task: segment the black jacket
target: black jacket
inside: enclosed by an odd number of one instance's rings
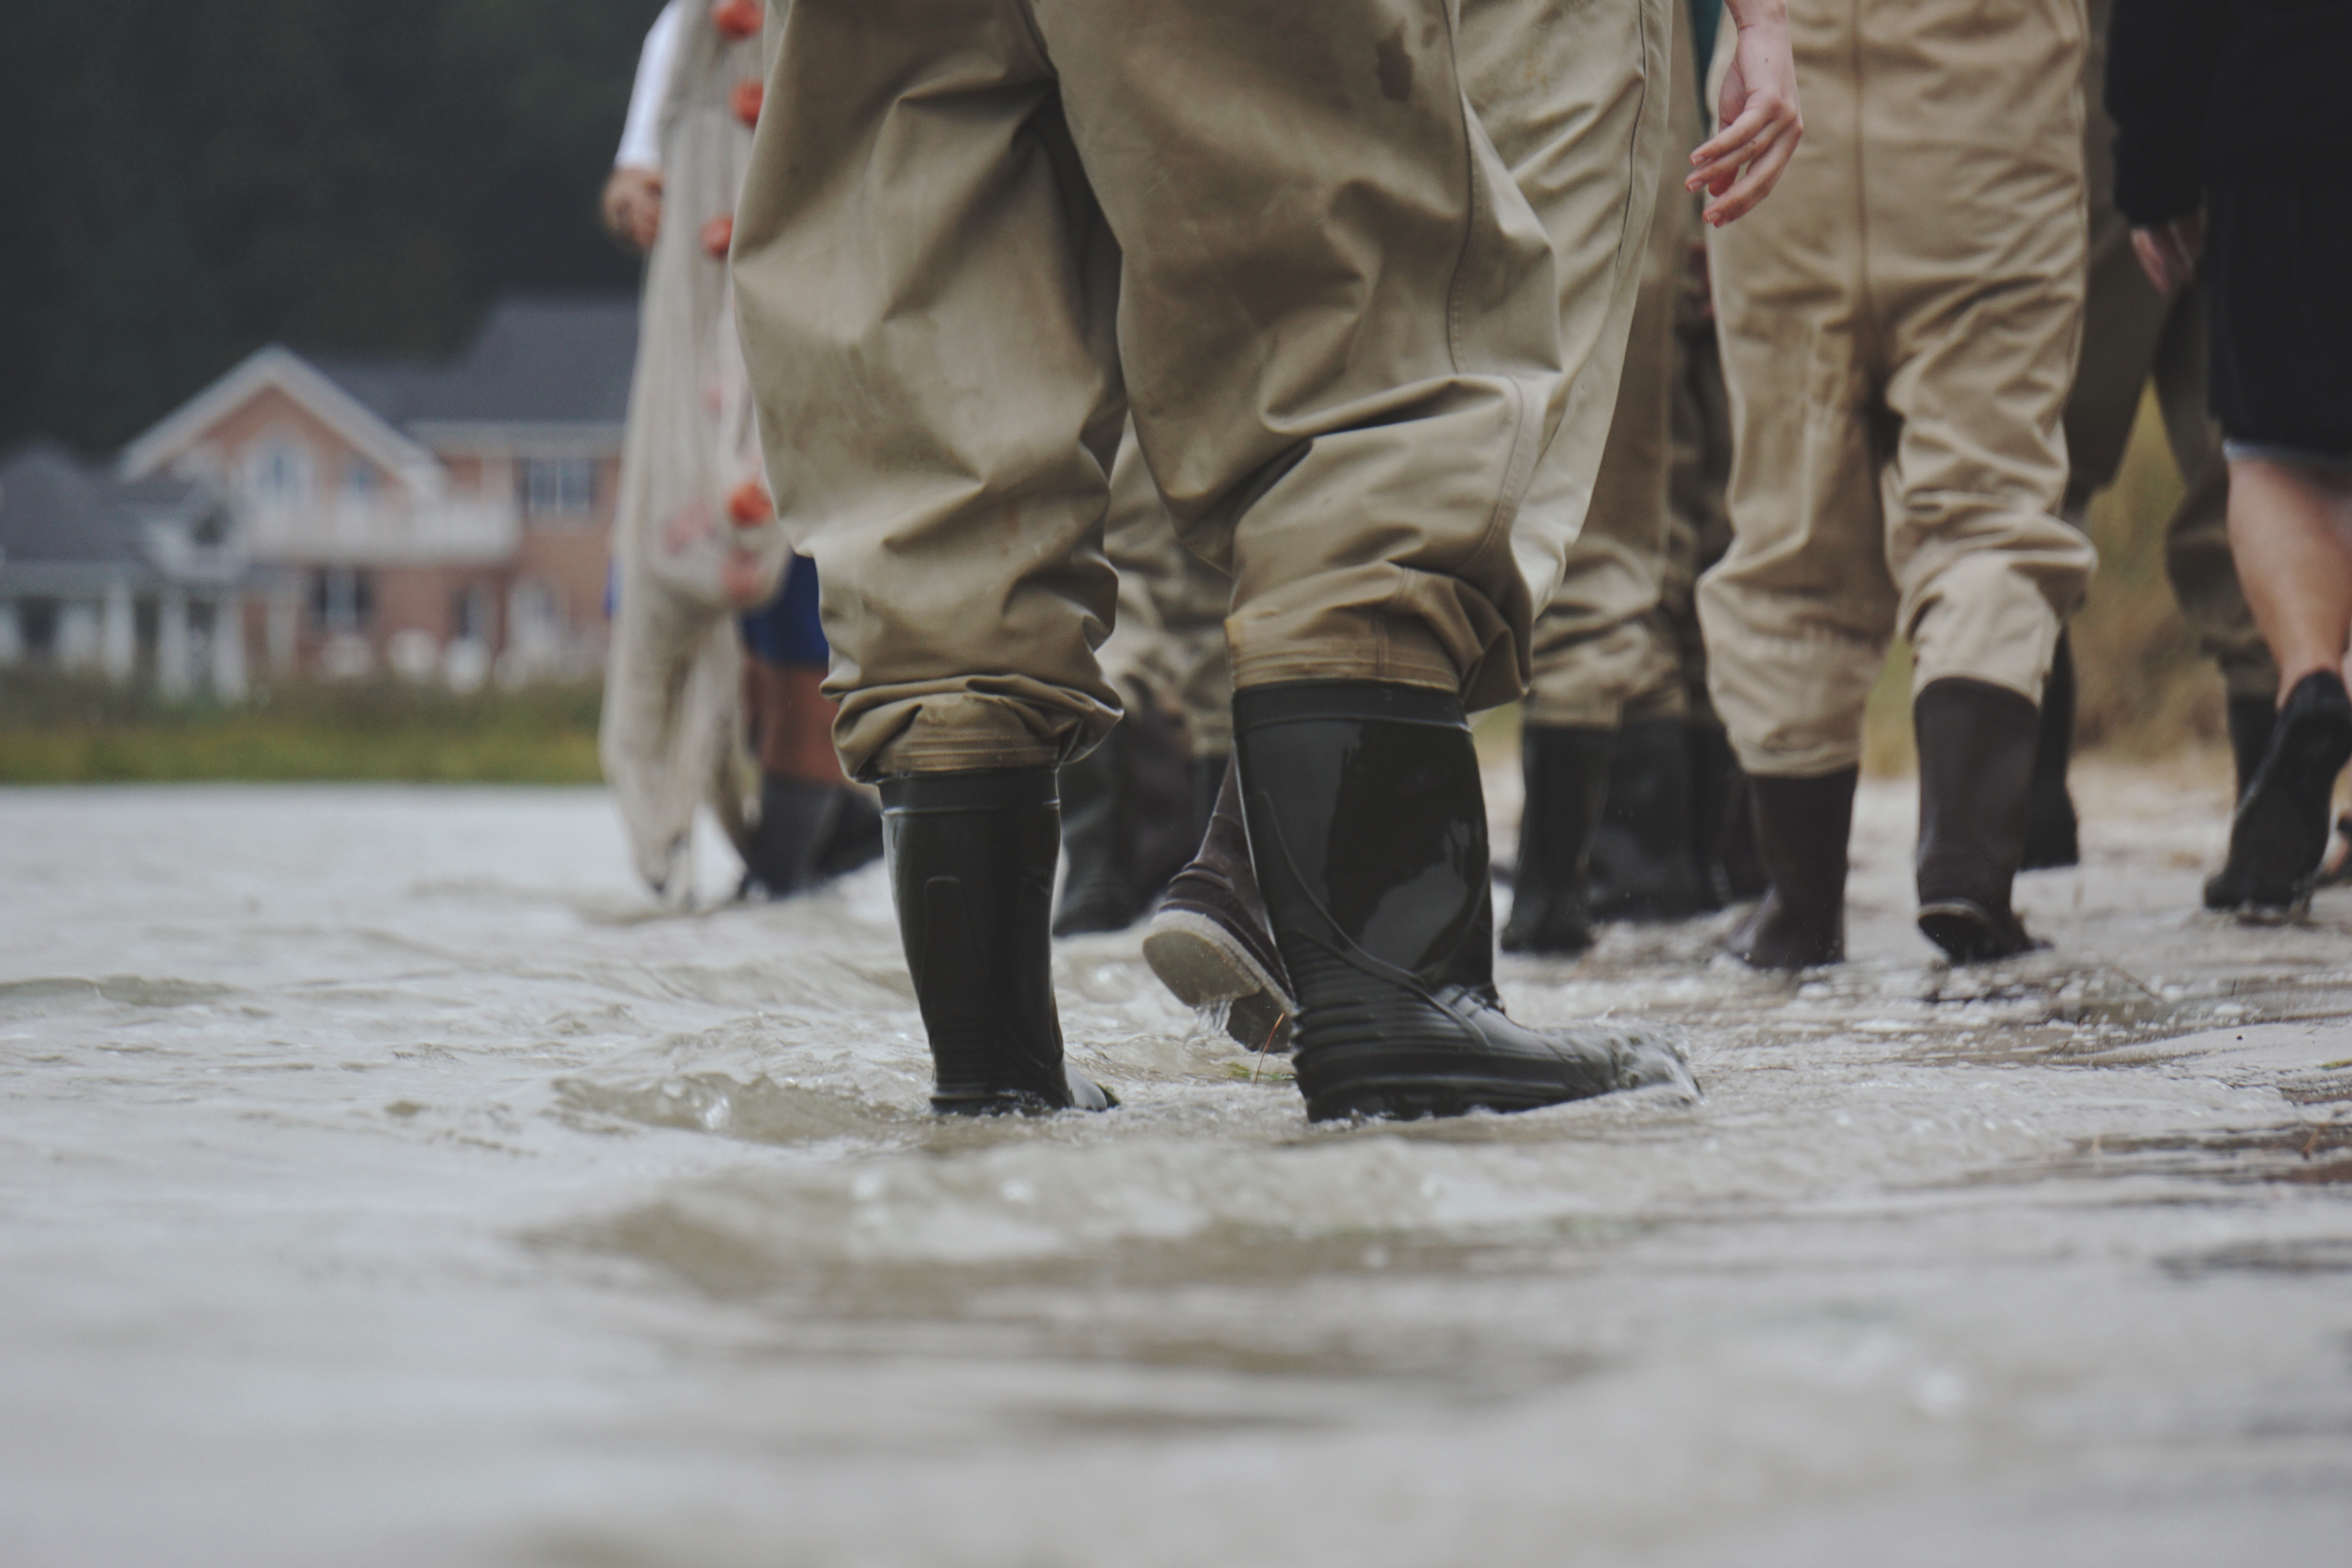
[[[2105,100],[2118,130],[2115,152],[2117,205],[2136,226],[2158,223],[2197,209],[2205,185],[2272,176],[2316,177],[2315,165],[2352,155],[2352,0],[2114,0]],[[2328,177],[2351,198],[2352,178],[2340,172]]]

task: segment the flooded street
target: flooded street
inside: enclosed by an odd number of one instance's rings
[[[0,818],[0,1563],[49,1564],[1091,1567],[1106,1564],[2159,1564],[2342,1562],[2352,1521],[2352,889],[2322,894],[2306,925],[2254,929],[2193,911],[2226,830],[2213,786],[2092,763],[2078,771],[2086,866],[2025,878],[2020,905],[2052,952],[1948,972],[1910,926],[1911,785],[1867,783],[1858,810],[1849,965],[1800,983],[1709,956],[1727,920],[1618,929],[1581,964],[1504,961],[1506,998],[1532,1023],[1614,1012],[1681,1026],[1707,1098],[1626,1097],[1507,1119],[1310,1131],[1279,1058],[1256,1063],[1160,992],[1129,934],[1061,943],[1057,973],[1072,1054],[1127,1102],[1111,1115],[947,1126],[925,1114],[928,1064],[879,868],[798,903],[660,917],[633,888],[612,807],[598,791],[238,787],[6,792]]]

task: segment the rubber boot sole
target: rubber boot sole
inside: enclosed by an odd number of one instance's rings
[[[2013,916],[2006,923],[1969,899],[1951,899],[1923,904],[1917,914],[1917,928],[1956,963],[1989,962],[2046,947],[2046,943],[2033,940]]]
[[[944,1116],[983,1117],[1009,1115],[1034,1116],[1053,1114],[1063,1110],[1100,1111],[1117,1108],[1120,1102],[1110,1091],[1066,1066],[1065,1072],[1068,1084],[1069,1104],[1055,1104],[1036,1092],[1022,1089],[1006,1089],[945,1095],[934,1093],[929,1103],[934,1113]]]
[[[1350,1060],[1335,1064],[1331,1053],[1320,1054],[1300,1079],[1310,1122],[1358,1118],[1411,1120],[1460,1116],[1476,1111],[1507,1115],[1638,1089],[1671,1088],[1695,1100],[1702,1097],[1699,1086],[1680,1049],[1643,1041],[1635,1076],[1583,1087],[1581,1092],[1565,1093],[1558,1077],[1467,1072],[1459,1059],[1433,1061],[1410,1048],[1357,1047],[1345,1051]]]
[[[1212,918],[1184,910],[1168,910],[1156,917],[1142,944],[1143,956],[1156,976],[1181,1002],[1198,1010],[1212,1011],[1223,1006],[1225,1033],[1248,1050],[1286,1053],[1291,1049],[1294,1020],[1293,1004],[1270,974]]]

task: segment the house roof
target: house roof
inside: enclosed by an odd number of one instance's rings
[[[415,473],[437,468],[421,436],[442,439],[468,431],[566,430],[608,437],[625,423],[636,347],[637,307],[633,297],[607,295],[515,295],[498,301],[466,350],[447,363],[300,353],[275,344],[255,352],[131,444],[117,465],[130,478],[153,474],[263,385],[277,384],[390,471]]]
[[[155,478],[124,481],[86,463],[55,441],[40,440],[0,458],[0,577],[48,584],[104,579],[188,576],[186,561],[175,567],[155,555],[158,538],[150,524],[194,524],[224,504],[218,491],[205,481]]]
[[[637,303],[626,296],[514,296],[498,302],[466,351],[446,364],[314,355],[310,362],[344,391],[394,426],[410,432],[473,427],[620,426],[625,418],[637,339]]]
[[[42,439],[0,458],[0,570],[30,565],[144,565],[137,521],[118,504],[120,487],[55,442]]]

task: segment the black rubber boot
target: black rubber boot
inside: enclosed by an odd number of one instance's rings
[[[2011,891],[2021,858],[2039,723],[2035,705],[2018,692],[1969,678],[1948,678],[1930,682],[1914,701],[1919,762],[1920,824],[1916,862],[1919,930],[1958,963],[2005,958],[2038,946],[2011,908]]]
[[[2206,883],[2205,902],[2209,909],[2289,912],[2309,897],[2329,842],[2329,812],[2336,779],[2352,755],[2352,702],[2339,676],[2323,671],[2306,676],[2296,684],[2277,713],[2262,759],[2240,801],[2232,821],[2229,858],[2222,871]]]
[[[1590,949],[1595,938],[1586,881],[1592,842],[1605,805],[1617,731],[1595,728],[1536,726],[1524,725],[1520,742],[1525,798],[1511,913],[1500,938],[1505,952],[1572,956]]]
[[[1477,759],[1459,701],[1450,693],[1381,682],[1316,682],[1247,689],[1234,696],[1235,740],[1254,860],[1272,930],[1300,1005],[1295,1062],[1310,1120],[1520,1110],[1654,1084],[1696,1087],[1678,1052],[1629,1029],[1593,1026],[1538,1034],[1505,1016],[1494,988],[1490,865]]]
[[[2233,801],[2243,800],[2269,751],[2272,735],[2278,718],[2278,705],[2274,698],[2231,696],[2226,702],[2226,722],[2232,750],[2235,781]]]
[[[935,1065],[934,1111],[967,1115],[1106,1108],[1114,1102],[1100,1088],[1066,1068],[1051,980],[1048,922],[1060,834],[1055,769],[1045,768],[900,775],[883,782],[885,835],[901,937]]]
[[[1056,937],[1125,930],[1144,914],[1174,874],[1187,862],[1200,838],[1191,825],[1195,782],[1174,723],[1131,697],[1128,712],[1092,753],[1060,769],[1065,851],[1069,863],[1052,931]]]
[[[1727,945],[1742,961],[1760,969],[1794,970],[1843,962],[1844,892],[1849,866],[1849,844],[1858,768],[1805,779],[1746,775],[1754,846],[1766,884],[1757,907],[1732,931]]]
[[[1746,806],[1744,781],[1724,730],[1713,721],[1685,721],[1684,728],[1691,780],[1691,851],[1703,910],[1717,910],[1738,900],[1760,895],[1761,871],[1755,866],[1752,837],[1744,831]],[[1741,853],[1743,877],[1736,881],[1730,863],[1736,847]]]
[[[1254,1051],[1288,1051],[1297,1008],[1281,958],[1268,930],[1243,819],[1238,773],[1227,757],[1225,773],[1195,858],[1171,881],[1142,944],[1143,955],[1158,978],[1182,1002],[1198,1009],[1223,1009],[1223,1027],[1235,1041]]]
[[[2062,630],[2042,698],[2032,773],[2020,870],[2071,867],[2079,864],[2078,816],[2067,785],[2076,709],[2075,675],[2069,637]]]
[[[1681,719],[1624,723],[1618,731],[1602,816],[1592,842],[1588,889],[1595,919],[1656,921],[1687,919],[1708,908],[1693,856],[1693,795],[1687,740]]]
[[[1051,933],[1059,936],[1123,930],[1141,912],[1135,898],[1130,744],[1132,731],[1123,720],[1090,753],[1059,768],[1062,845],[1068,867]]]
[[[884,854],[881,809],[861,791],[845,785],[836,790],[841,801],[831,830],[817,858],[816,871],[821,878],[835,879],[870,863]]]
[[[828,877],[821,865],[823,854],[837,826],[846,792],[837,785],[769,774],[761,779],[760,812],[745,851],[746,868],[740,896],[787,897],[814,886]]]

